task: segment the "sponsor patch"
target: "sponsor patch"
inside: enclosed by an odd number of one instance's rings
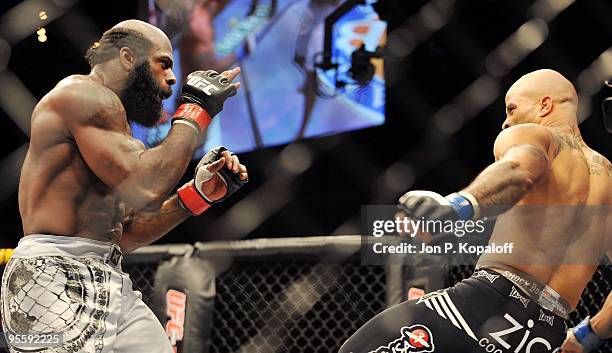
[[[527,320],[526,325],[518,322],[510,313],[505,313],[504,318],[511,327],[488,333],[491,338],[483,337],[477,343],[486,350],[484,351],[493,353],[502,351],[498,346],[503,347],[503,352],[530,353],[536,352],[558,353],[561,347],[554,348],[546,338],[531,334],[534,327],[535,323],[531,318]],[[516,338],[522,337],[519,342]],[[542,318],[542,311],[540,317]]]
[[[473,274],[477,277],[483,277],[487,279],[490,283],[494,283],[495,280],[501,276],[497,275],[491,274],[484,270],[481,270],[476,272]]]
[[[381,346],[375,350],[369,353],[425,353],[434,352],[435,347],[432,333],[430,329],[423,325],[417,324],[406,327],[406,325],[400,329],[401,337],[394,340],[385,346]]]
[[[528,304],[530,301],[531,300],[527,298],[522,296],[517,289],[513,286],[512,287],[511,292],[509,296],[517,299],[521,302],[525,309],[526,307],[527,309]]]
[[[547,323],[552,327],[554,323],[554,315],[546,315],[542,309],[540,309],[539,321],[543,321]]]
[[[541,306],[550,311],[554,311],[558,307],[562,307],[559,305],[560,295],[553,289],[551,287],[545,286],[542,290],[541,294],[540,294],[538,302]]]

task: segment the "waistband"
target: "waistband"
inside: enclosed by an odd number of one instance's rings
[[[53,235],[47,234],[32,234],[24,237],[20,240],[11,257],[20,258],[29,258],[41,256],[61,256],[85,258],[93,258],[100,259],[109,264],[116,267],[120,265],[122,258],[122,253],[120,248],[117,244],[79,237]]]
[[[569,314],[572,310],[568,302],[564,299],[552,288],[535,280],[531,277],[517,270],[512,271],[508,270],[500,270],[488,268],[479,268],[471,276],[489,285],[501,292],[516,300],[526,308],[527,310],[530,302],[535,304],[541,308],[535,315],[542,321],[552,320],[543,309],[565,320],[569,320]],[[507,280],[498,281],[496,280],[501,277]]]

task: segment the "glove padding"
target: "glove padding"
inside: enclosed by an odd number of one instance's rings
[[[429,220],[454,221],[472,219],[475,215],[474,206],[470,200],[474,196],[455,193],[445,197],[437,193],[430,191],[416,190],[405,193],[399,200],[399,208],[416,219],[423,218]]]
[[[604,341],[593,331],[590,320],[590,316],[588,316],[585,318],[571,330],[572,335],[570,336],[568,333],[568,338],[573,336],[577,344],[578,348],[582,348],[584,352],[588,352],[593,351],[599,347]]]
[[[559,352],[566,353],[588,353],[585,349],[583,345],[577,340],[573,333],[572,329],[571,329],[566,332],[566,338],[561,347],[561,351]]]
[[[196,71],[189,74],[184,85],[183,85],[180,97],[180,103],[193,103],[202,107],[207,111],[211,118],[218,114],[223,108],[224,102],[226,99],[236,94],[237,90],[235,86],[231,84],[230,80],[226,77],[213,70]]]
[[[240,180],[239,174],[232,172],[225,166],[215,173],[220,177],[227,187],[227,192],[223,197],[217,200],[210,200],[202,191],[202,184],[213,178],[215,174],[208,170],[208,166],[222,158],[222,153],[228,149],[223,146],[219,146],[209,151],[200,161],[196,167],[195,170],[194,184],[196,189],[205,200],[210,204],[215,204],[220,203],[232,195],[248,182],[248,180]]]
[[[451,206],[449,201],[439,194],[431,191],[417,190],[410,191],[401,196],[399,200],[399,208],[415,219],[419,219],[423,218],[429,220],[454,220],[458,219],[457,214]]]
[[[228,169],[225,164],[216,173],[209,170],[212,164],[218,161],[223,157],[221,153],[228,149],[221,146],[213,149],[206,154],[196,166],[194,179],[187,183],[177,190],[178,198],[182,206],[194,215],[199,215],[215,204],[222,202],[233,194],[249,181],[247,180],[240,180],[239,173],[234,173]],[[204,184],[212,179],[217,175],[226,186],[226,192],[220,199],[214,200],[209,199],[203,190]],[[213,169],[220,167],[216,166]]]

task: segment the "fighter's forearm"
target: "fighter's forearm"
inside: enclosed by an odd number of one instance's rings
[[[124,252],[134,251],[137,248],[151,243],[162,237],[179,224],[189,217],[190,213],[181,206],[176,195],[173,195],[165,201],[160,209],[154,212],[138,212],[133,215],[126,218],[123,224],[123,234],[119,244]]]
[[[594,316],[590,320],[591,326],[594,333],[599,337],[603,339],[608,339],[612,338],[612,293],[609,294],[601,310]]]
[[[484,170],[465,190],[474,196],[478,202],[481,208],[481,215],[495,215],[503,212],[518,202],[529,190],[532,184],[526,173],[520,169],[517,162],[510,160],[496,162]]]
[[[129,177],[134,180],[138,186],[153,195],[154,202],[146,205],[151,209],[155,209],[159,208],[167,197],[173,190],[184,174],[189,163],[197,146],[197,139],[194,133],[194,129],[183,124],[176,124],[171,129],[169,134],[161,144],[153,148],[143,151],[139,156],[139,164],[134,174]]]

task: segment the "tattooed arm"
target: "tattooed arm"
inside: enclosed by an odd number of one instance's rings
[[[497,161],[485,169],[465,190],[476,198],[484,215],[493,215],[501,213],[513,206],[542,178],[548,174],[552,158],[548,155],[551,142],[551,134],[546,128],[531,124],[522,124],[502,131],[495,142],[494,153]],[[502,206],[500,207],[488,208],[488,206]]]
[[[173,195],[165,201],[160,209],[154,212],[137,212],[126,217],[123,222],[123,234],[119,242],[119,244],[124,252],[131,252],[139,247],[147,245],[155,241],[163,236],[190,216],[190,213],[183,208],[179,203],[177,195]]]

